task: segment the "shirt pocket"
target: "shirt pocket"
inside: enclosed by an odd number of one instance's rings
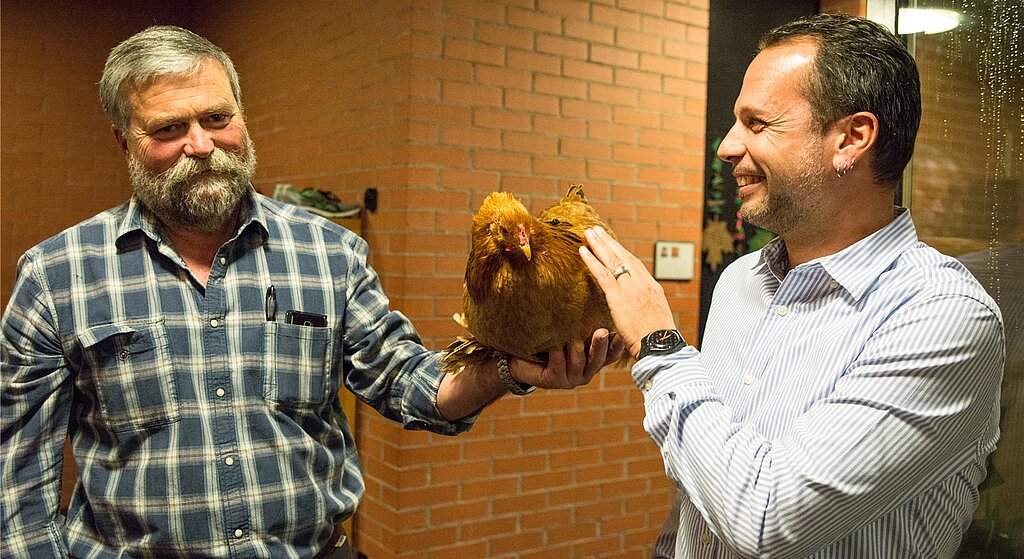
[[[101,325],[87,329],[79,337],[82,346],[85,377],[92,379],[103,426],[116,433],[145,429],[177,422],[180,416],[174,373],[167,338],[162,319],[151,322],[138,322]]]
[[[289,408],[307,408],[320,406],[327,402],[330,391],[330,358],[333,341],[333,329],[328,327],[314,327],[267,321],[266,338],[267,351],[264,384],[264,395],[267,401]]]

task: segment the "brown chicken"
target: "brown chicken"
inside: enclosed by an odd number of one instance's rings
[[[599,226],[612,233],[585,199],[581,185],[573,184],[560,202],[533,218],[521,202],[505,191],[489,194],[473,219],[472,244],[465,275],[463,314],[454,317],[469,333],[468,337],[460,338],[446,349],[442,361],[446,372],[459,372],[467,365],[491,359],[503,352],[523,358],[544,361],[548,352],[572,343],[580,346],[587,343],[595,330],[601,327],[612,329],[613,325],[604,296],[578,253],[587,228]]]

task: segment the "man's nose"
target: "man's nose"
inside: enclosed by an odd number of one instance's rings
[[[209,156],[215,148],[211,132],[205,129],[197,123],[192,123],[185,138],[185,143],[183,149],[185,155],[190,157],[205,158]]]
[[[740,134],[738,130],[739,124],[737,121],[729,131],[720,143],[717,152],[717,156],[722,160],[734,164],[742,158],[745,152],[745,149],[740,139]]]

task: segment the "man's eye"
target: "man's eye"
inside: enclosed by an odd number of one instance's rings
[[[178,136],[182,130],[182,125],[177,123],[164,126],[151,133],[151,135],[159,139],[171,139]]]
[[[764,121],[757,119],[752,119],[747,123],[750,130],[756,133],[761,131],[765,128],[766,124]]]
[[[223,128],[231,121],[231,115],[225,114],[212,114],[204,118],[205,126],[209,128]]]

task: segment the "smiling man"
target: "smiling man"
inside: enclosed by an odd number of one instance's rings
[[[256,193],[251,183],[256,164],[243,113],[237,75],[227,54],[204,38],[179,27],[155,26],[132,36],[110,52],[100,84],[100,97],[126,161],[134,194],[131,200],[41,242],[21,258],[12,300],[4,312],[0,342],[0,474],[0,556],[21,558],[110,557],[351,558],[339,524],[353,513],[364,490],[354,438],[337,396],[342,384],[383,415],[409,428],[453,435],[469,429],[481,408],[524,383],[546,388],[571,388],[588,382],[606,362],[616,361],[622,348],[601,328],[586,351],[571,346],[540,364],[512,358],[501,376],[494,361],[456,376],[441,373],[439,353],[425,348],[409,320],[392,309],[367,258],[367,243],[335,223]],[[63,448],[69,435],[79,473],[66,520],[58,509]]]
[[[646,401],[644,427],[662,451],[666,473],[681,491],[655,547],[655,557],[698,558],[775,557],[931,559],[953,556],[976,507],[986,459],[997,442],[1004,341],[1000,314],[993,300],[962,265],[919,242],[908,210],[893,206],[894,191],[910,158],[920,118],[919,78],[913,59],[896,37],[877,24],[852,16],[823,14],[781,26],[765,35],[746,73],[735,107],[736,121],[717,153],[734,167],[745,220],[779,234],[771,244],[730,264],[716,285],[701,351],[687,344],[678,333],[664,292],[636,258],[600,229],[590,230],[581,254],[604,290],[617,328],[637,363],[631,372]],[[633,273],[612,274],[621,265]]]

